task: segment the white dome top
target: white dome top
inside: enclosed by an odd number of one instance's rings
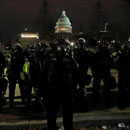
[[[66,15],[66,11],[64,10],[63,9],[62,14],[59,18],[56,24],[55,29],[55,33],[72,33],[72,27],[69,19]]]

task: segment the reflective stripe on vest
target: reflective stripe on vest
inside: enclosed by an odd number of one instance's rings
[[[24,72],[28,74],[29,74],[30,63],[29,62],[27,58],[23,66],[23,72]]]

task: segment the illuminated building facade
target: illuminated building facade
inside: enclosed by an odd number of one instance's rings
[[[55,33],[58,35],[62,34],[63,35],[68,34],[72,34],[72,28],[71,23],[69,19],[66,15],[66,11],[64,9],[62,12],[62,15],[59,17],[55,27]]]
[[[21,38],[25,38],[26,39],[30,38],[39,39],[39,37],[37,33],[21,33]]]
[[[38,42],[39,41],[39,37],[38,33],[26,32],[24,32],[19,35],[19,40],[21,44],[23,47],[24,48],[25,48],[30,44],[34,44]]]

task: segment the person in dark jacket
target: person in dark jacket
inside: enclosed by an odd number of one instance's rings
[[[40,76],[40,82],[39,80],[40,85],[42,88],[43,96],[47,101],[47,115],[48,129],[51,130],[58,130],[56,123],[57,113],[60,105],[62,105],[63,115],[63,121],[64,129],[67,130],[72,130],[73,125],[73,121],[72,102],[72,91],[75,86],[76,88],[76,78],[75,80],[76,74],[76,66],[73,60],[69,54],[70,48],[69,44],[63,39],[59,39],[55,44],[53,50],[53,52],[49,58],[45,60],[43,64],[42,69]]]
[[[119,109],[124,109],[130,105],[130,95],[129,97],[130,93],[130,49],[129,44],[128,46],[126,42],[124,45],[122,45],[121,53],[117,62],[118,66],[118,72],[119,70],[118,77],[118,99],[117,104]]]
[[[3,91],[6,87],[7,89],[7,83],[3,81],[5,81],[4,76],[4,69],[6,66],[6,62],[5,57],[1,51],[0,54],[0,111],[2,111],[3,101],[4,96],[3,98],[3,92],[5,91]]]
[[[98,48],[96,52],[92,57],[91,67],[93,76],[93,105],[94,109],[96,107],[99,100],[99,91],[101,86],[100,85],[102,79],[103,79],[104,85],[104,94],[105,92],[103,99],[104,97],[104,100],[106,107],[110,107],[111,106],[110,101],[110,92],[111,82],[110,80],[111,74],[110,70],[112,65],[112,60],[108,52],[108,50],[107,46],[103,45],[105,44],[103,42]]]
[[[8,71],[9,87],[9,102],[10,108],[13,108],[14,107],[14,103],[15,89],[16,83],[19,83],[20,90],[21,94],[22,102],[25,103],[25,89],[23,79],[22,81],[23,76],[21,72],[23,72],[23,66],[25,61],[24,52],[22,46],[21,47],[20,43],[15,43],[13,50],[12,48],[11,57],[11,61],[10,66]]]
[[[78,48],[75,50],[74,51],[74,56],[78,65],[79,71],[79,79],[78,81],[79,89],[77,89],[77,94],[75,94],[75,96],[78,95],[80,96],[77,96],[77,100],[76,101],[78,102],[75,102],[75,110],[76,109],[79,111],[88,111],[89,105],[88,107],[88,102],[86,96],[87,96],[86,91],[86,86],[89,85],[90,81],[91,83],[91,77],[92,76],[88,75],[88,70],[90,66],[90,61],[91,63],[90,57],[87,51],[87,43],[85,39],[86,38],[82,38],[82,37],[78,39],[77,44]],[[77,103],[80,103],[80,105],[78,105],[79,108],[76,108],[77,106]]]
[[[32,104],[32,88],[34,88],[34,94],[37,88],[38,77],[40,70],[40,66],[39,61],[37,55],[36,44],[31,44],[28,49],[27,52],[27,54],[28,66],[29,64],[28,69],[28,75],[26,75],[26,108],[29,110],[31,108]]]

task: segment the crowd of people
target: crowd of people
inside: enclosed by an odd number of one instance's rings
[[[48,130],[57,130],[56,122],[57,114],[60,105],[62,105],[63,111],[63,124],[65,130],[72,130],[73,124],[73,106],[75,98],[75,92],[80,93],[80,99],[86,101],[85,103],[87,104],[86,98],[86,88],[92,81],[92,106],[95,108],[99,100],[99,93],[101,85],[101,79],[104,83],[104,97],[103,97],[106,107],[111,107],[111,91],[117,84],[118,90],[118,97],[117,104],[120,109],[124,109],[129,105],[130,101],[130,82],[129,78],[130,72],[130,47],[129,43],[120,44],[120,46],[115,47],[107,41],[103,41],[99,43],[95,40],[87,41],[83,38],[79,38],[73,47],[68,40],[62,39],[58,39],[53,43],[41,42],[37,44],[30,44],[27,49],[23,49],[20,43],[15,43],[10,53],[5,58],[4,54],[0,53],[0,110],[2,111],[4,96],[8,86],[9,88],[9,107],[11,108],[15,107],[14,100],[16,83],[17,84],[18,82],[20,90],[22,102],[28,110],[32,107],[32,88],[34,88],[35,98],[35,103],[37,107],[42,102],[46,108],[47,114]],[[116,83],[115,77],[112,76],[111,71],[112,67],[118,70],[118,83]],[[88,69],[91,69],[92,75],[88,74]]]

